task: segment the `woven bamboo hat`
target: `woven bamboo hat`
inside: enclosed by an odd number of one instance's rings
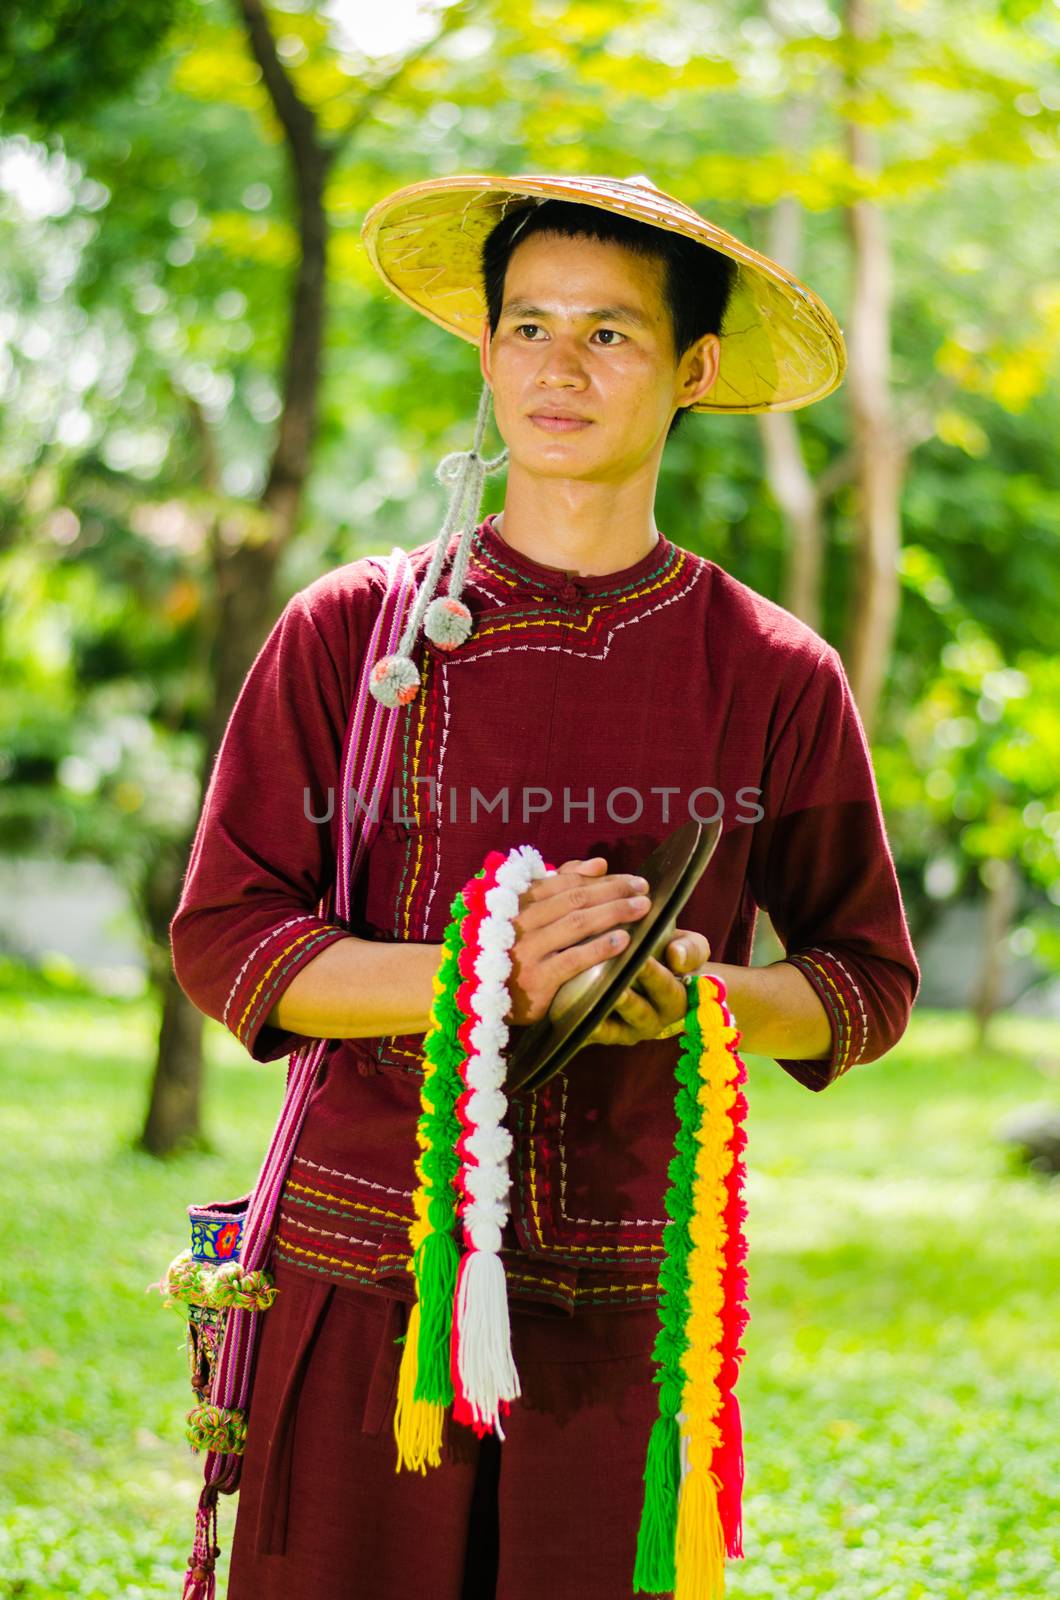
[[[528,209],[549,199],[593,205],[702,243],[732,259],[739,268],[720,332],[721,352],[719,374],[708,395],[689,408],[698,411],[744,413],[798,409],[826,397],[841,383],[847,360],[842,332],[826,304],[795,276],[641,176],[627,179],[568,175],[468,176],[434,178],[401,188],[371,207],[362,226],[362,238],[370,260],[386,284],[410,305],[471,344],[478,345],[487,308],[481,281],[481,248],[489,232],[511,209]]]
[[[360,232],[370,261],[386,285],[415,309],[477,348],[488,312],[482,280],[482,246],[495,225],[514,209],[528,213],[549,199],[592,205],[694,240],[732,259],[737,269],[720,327],[720,370],[708,394],[689,409],[730,414],[795,410],[824,398],[840,385],[847,361],[842,331],[825,303],[794,275],[658,187],[647,177],[531,175],[459,175],[426,180],[398,189],[369,209]],[[506,464],[507,450],[487,461],[481,452],[492,398],[488,384],[483,385],[471,450],[446,455],[435,474],[451,492],[448,512],[396,651],[376,662],[369,688],[388,707],[406,706],[418,693],[421,678],[412,656],[420,628],[441,650],[455,650],[471,635],[474,620],[461,595],[486,477]],[[460,531],[446,593],[435,595],[453,532]]]

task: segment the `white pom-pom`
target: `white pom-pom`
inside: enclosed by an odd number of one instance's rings
[[[499,881],[485,894],[485,904],[491,918],[508,921],[518,914],[519,898],[515,891]]]
[[[468,1121],[477,1125],[500,1122],[507,1108],[507,1098],[499,1088],[485,1087],[476,1090],[469,1097],[465,1109],[465,1114]]]
[[[418,693],[421,681],[419,673],[413,661],[407,656],[395,655],[382,658],[373,666],[370,676],[369,689],[373,696],[384,705],[392,708],[409,703]]]
[[[463,1075],[467,1086],[471,1091],[490,1090],[499,1087],[495,1074],[485,1057],[476,1055],[467,1057],[463,1070]],[[468,1121],[472,1120],[469,1116]]]
[[[483,946],[474,963],[474,971],[480,979],[498,986],[502,985],[509,975],[512,965],[511,957],[505,950]]]
[[[495,1207],[487,1214],[501,1226],[508,1220],[503,1204],[510,1188],[510,1179],[503,1167],[491,1164],[467,1168],[464,1181],[471,1203],[485,1207]]]
[[[470,611],[462,601],[446,596],[438,596],[430,602],[424,617],[424,632],[441,650],[453,650],[463,643],[471,634],[473,625]]]
[[[492,1019],[488,1021],[480,1019],[471,1029],[470,1037],[475,1050],[485,1054],[499,1054],[507,1042],[508,1028],[502,1021]]]
[[[481,1165],[495,1164],[506,1159],[511,1150],[511,1134],[507,1129],[497,1126],[478,1128],[465,1139],[465,1147],[475,1160]]]

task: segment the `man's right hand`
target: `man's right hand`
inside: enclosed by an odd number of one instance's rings
[[[512,1025],[530,1024],[545,1016],[558,989],[574,975],[624,950],[630,936],[623,925],[637,920],[650,909],[646,880],[634,874],[608,874],[606,858],[599,857],[565,862],[554,874],[534,881],[521,896],[519,911],[513,923],[516,938],[510,950],[512,969],[509,981],[511,1007],[504,1021]]]

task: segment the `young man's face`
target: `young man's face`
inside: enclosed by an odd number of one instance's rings
[[[500,321],[491,340],[487,318],[481,341],[482,374],[492,387],[495,418],[512,460],[536,475],[621,482],[654,456],[657,464],[675,409],[703,397],[716,378],[721,345],[717,335],[705,335],[676,362],[670,315],[663,298],[664,264],[659,258],[642,258],[615,242],[537,234],[516,245],[508,263]],[[549,412],[567,412],[582,420],[564,425],[546,420]]]

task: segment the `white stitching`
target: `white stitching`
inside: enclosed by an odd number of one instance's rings
[[[305,1166],[311,1166],[315,1173],[327,1173],[329,1178],[344,1178],[352,1184],[359,1184],[365,1189],[379,1189],[379,1194],[390,1195],[399,1195],[404,1200],[412,1200],[412,1189],[393,1189],[387,1184],[373,1184],[370,1178],[358,1178],[356,1173],[341,1173],[336,1166],[320,1166],[320,1162],[312,1162],[307,1155],[296,1155],[295,1160]]]
[[[704,567],[693,569],[690,580],[682,589],[642,611],[623,619],[612,626],[603,649],[599,654],[583,649],[579,650],[559,645],[507,645],[476,653],[460,654],[454,653],[447,662],[447,666],[457,667],[486,659],[493,655],[519,651],[556,652],[568,654],[582,660],[603,660],[607,658],[615,634],[623,628],[639,623],[658,611],[684,598],[701,578]]]
[[[303,914],[288,920],[265,934],[248,955],[233,982],[224,1007],[222,1021],[228,1026],[228,1014],[233,998],[244,975],[256,955],[271,939],[298,923],[319,921],[320,919],[308,914]]]
[[[666,1219],[612,1219],[604,1220],[569,1216],[565,1210],[566,1172],[567,1167],[565,1147],[565,1126],[568,1076],[564,1071],[559,1074],[562,1081],[562,1095],[560,1113],[559,1149],[560,1171],[560,1214],[565,1222],[590,1226],[611,1227],[634,1226],[666,1226]]]
[[[345,1243],[356,1245],[375,1250],[378,1241],[360,1239],[353,1236],[332,1231],[318,1228],[291,1214],[287,1214],[282,1220],[289,1220],[291,1224],[299,1229],[321,1237],[332,1239]]]

